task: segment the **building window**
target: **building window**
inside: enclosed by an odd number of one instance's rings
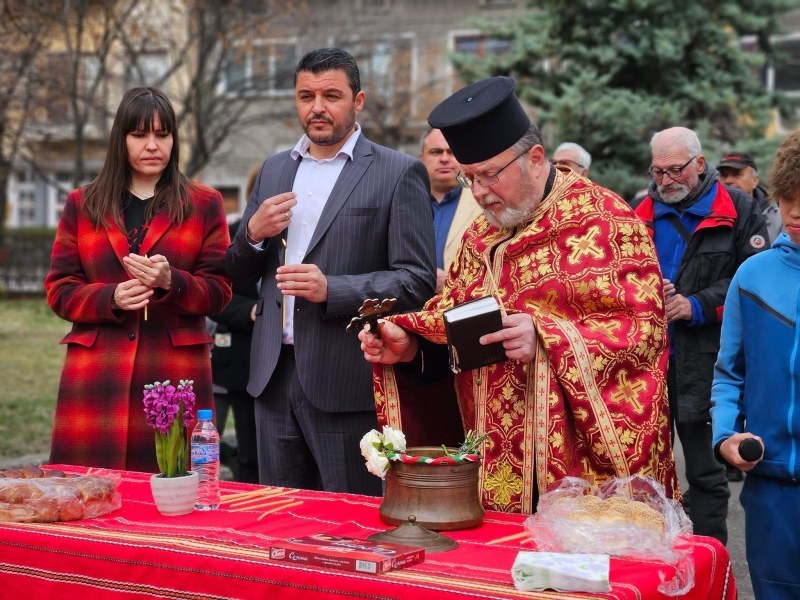
[[[58,223],[63,212],[67,197],[72,188],[73,179],[71,172],[56,172],[51,182],[52,198],[53,201],[49,204],[52,208],[49,225],[54,225]]]
[[[800,37],[793,37],[774,41],[774,46],[778,55],[775,64],[772,68],[773,72],[772,77],[774,91],[800,93]]]
[[[297,41],[287,42],[257,42],[251,45],[240,45],[234,48],[224,70],[223,77],[224,90],[228,93],[280,94],[293,92],[295,65],[299,59]]]
[[[18,217],[18,222],[21,227],[30,227],[36,225],[36,204],[35,191],[31,189],[20,189],[18,196],[18,207],[17,211]]]
[[[414,80],[413,63],[413,51],[414,41],[413,34],[404,34],[399,36],[385,37],[374,39],[336,39],[333,45],[345,49],[353,55],[359,66],[362,88],[369,92],[369,101],[366,107],[366,111],[399,111],[404,115],[408,115],[412,102],[411,92]]]
[[[168,70],[168,64],[166,52],[158,52],[138,55],[133,64],[128,65],[126,77],[129,87],[142,86],[159,87],[163,82],[163,80]]]
[[[73,89],[71,79],[74,61],[73,57],[65,53],[48,54],[45,72],[45,94],[43,100],[48,120],[55,123],[62,122],[73,118],[72,109],[72,96],[77,97],[79,104],[91,104],[96,101],[94,97],[94,86],[99,76],[100,68],[99,61],[96,56],[86,55],[79,59],[78,70],[77,89]]]
[[[458,34],[453,37],[453,49],[456,53],[472,55],[479,58],[483,58],[508,53],[512,48],[512,42],[509,40],[488,37],[482,34],[477,33],[475,34]]]
[[[16,227],[35,227],[42,224],[37,210],[36,179],[32,168],[12,171],[8,184],[8,200],[11,213],[9,223]]]
[[[36,186],[32,171],[28,169],[16,173],[16,222],[19,227],[32,227],[38,225],[37,221],[36,206]]]

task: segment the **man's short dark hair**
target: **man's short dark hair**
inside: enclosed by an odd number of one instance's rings
[[[350,53],[338,48],[322,48],[310,52],[303,56],[295,69],[294,84],[296,85],[298,74],[303,71],[307,71],[316,74],[334,70],[341,70],[345,72],[354,97],[361,91],[359,68],[355,59]]]

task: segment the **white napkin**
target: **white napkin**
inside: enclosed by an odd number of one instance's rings
[[[516,589],[523,591],[537,591],[548,589],[559,591],[571,591],[599,593],[612,591],[609,581],[609,554],[574,554],[547,552],[519,552],[512,567],[512,576]]]

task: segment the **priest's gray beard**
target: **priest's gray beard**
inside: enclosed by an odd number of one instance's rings
[[[522,169],[522,176],[518,190],[518,197],[523,198],[521,205],[517,207],[506,206],[505,200],[494,194],[489,193],[479,202],[484,209],[484,215],[488,222],[495,227],[512,229],[529,221],[534,212],[541,202],[541,195],[536,199],[535,194],[535,186],[527,170]],[[495,214],[485,208],[490,205],[500,203],[504,205],[504,209],[500,214]]]

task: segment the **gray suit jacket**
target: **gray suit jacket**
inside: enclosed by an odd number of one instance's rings
[[[419,160],[368,141],[362,133],[355,146],[352,161],[348,160],[327,201],[303,262],[317,265],[327,278],[328,298],[327,303],[314,303],[296,297],[294,319],[294,337],[297,372],[305,394],[317,408],[330,412],[374,410],[371,365],[365,361],[356,334],[344,330],[366,298],[397,298],[399,311],[417,310],[433,293],[436,276],[434,240],[427,171]],[[263,165],[238,231],[227,252],[226,263],[229,277],[235,286],[261,281],[252,346],[248,392],[256,398],[262,393],[274,371],[280,353],[282,329],[282,296],[276,285],[275,275],[283,254],[282,235],[266,240],[261,251],[254,249],[246,239],[246,223],[262,201],[279,193],[291,191],[298,164],[286,151],[267,159]]]

